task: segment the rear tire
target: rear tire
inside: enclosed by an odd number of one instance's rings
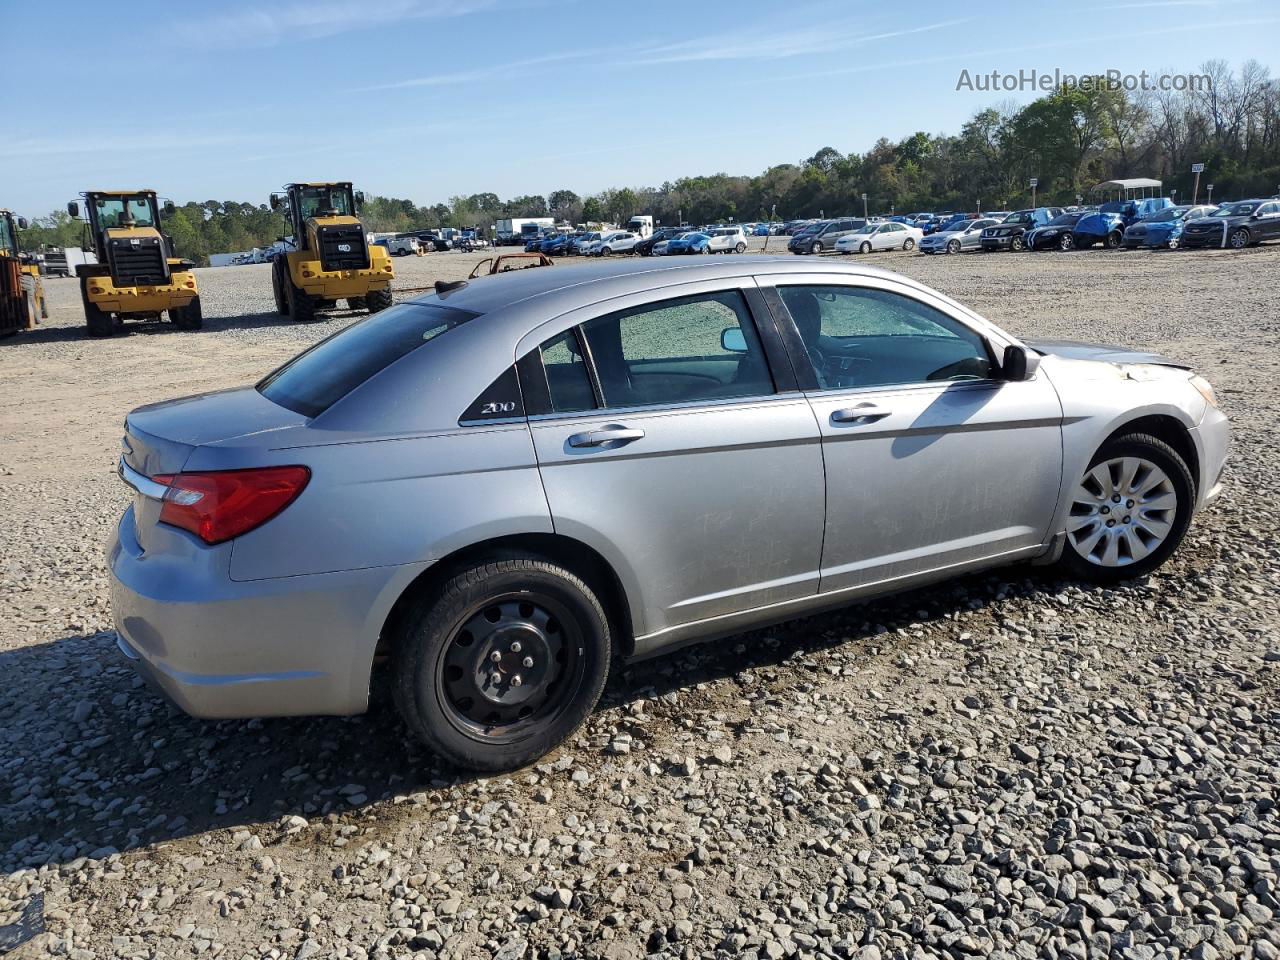
[[[1059,238],[1057,244],[1059,250],[1068,251],[1075,249],[1075,243],[1073,235],[1069,233],[1064,233]]]
[[[98,338],[111,336],[115,330],[115,324],[110,313],[104,311],[89,300],[87,282],[87,278],[81,278],[82,298],[88,334],[92,337]]]
[[[734,247],[736,254],[744,254],[747,248],[745,243],[740,242]]]
[[[371,291],[364,297],[365,305],[369,313],[375,313],[385,309],[393,305],[393,298],[391,290],[389,288],[382,290]]]
[[[358,310],[365,309],[367,305],[365,297],[348,297],[346,300],[346,304],[349,310]]]
[[[282,316],[287,316],[289,312],[289,306],[286,292],[287,276],[285,269],[283,257],[278,257],[272,261],[272,288],[277,311]]]
[[[196,295],[189,304],[184,307],[170,309],[169,314],[170,320],[177,329],[191,331],[201,329],[203,324],[202,307],[199,295]]]
[[[317,298],[312,297],[293,283],[287,272],[283,278],[286,283],[287,314],[296,322],[310,322],[314,320],[317,304]]]
[[[608,617],[591,588],[573,572],[533,556],[488,562],[458,572],[417,606],[394,638],[392,679],[397,706],[409,729],[432,750],[457,765],[483,771],[514,770],[531,763],[564,742],[589,715],[601,695],[609,670],[612,646]]]
[[[1195,484],[1189,468],[1176,451],[1162,440],[1146,434],[1133,433],[1107,441],[1094,456],[1084,476],[1076,483],[1060,565],[1072,576],[1108,585],[1144,576],[1164,563],[1184,537],[1195,504]]]

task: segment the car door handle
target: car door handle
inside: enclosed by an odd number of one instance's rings
[[[871,403],[866,403],[850,408],[835,409],[830,416],[831,423],[846,423],[873,422],[889,416],[892,411]]]
[[[569,445],[574,448],[597,447],[612,443],[628,443],[645,437],[645,432],[641,429],[618,427],[608,427],[600,430],[590,431],[571,435],[568,440]]]

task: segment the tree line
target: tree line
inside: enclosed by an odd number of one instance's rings
[[[1225,61],[1213,59],[1199,69],[1210,81],[1201,88],[1187,91],[1129,91],[1102,83],[1057,90],[1022,106],[1010,103],[978,110],[955,134],[915,133],[895,143],[881,137],[866,153],[844,153],[825,146],[801,163],[776,165],[755,176],[716,174],[686,177],[654,187],[622,187],[583,197],[569,189],[502,200],[494,192],[451,197],[448,202],[420,207],[409,199],[369,196],[360,215],[374,232],[492,225],[499,218],[549,216],[575,224],[598,221],[623,222],[632,215],[647,214],[666,224],[796,218],[862,213],[864,193],[868,213],[1011,208],[1030,204],[1030,178],[1038,179],[1037,202],[1063,205],[1088,196],[1089,186],[1110,179],[1153,175],[1185,202],[1192,198],[1192,163],[1206,164],[1199,190],[1213,182],[1215,200],[1271,195],[1280,191],[1280,82],[1255,60],[1234,69]],[[209,200],[182,204],[164,223],[180,254],[205,264],[209,254],[266,246],[286,230],[283,219],[264,204]],[[23,235],[24,244],[79,245],[82,226],[61,211],[36,221]]]

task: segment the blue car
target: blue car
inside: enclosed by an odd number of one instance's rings
[[[710,237],[706,234],[698,232],[690,232],[679,236],[669,241],[666,250],[666,255],[699,254],[709,253]]]
[[[1218,207],[1207,205],[1196,206],[1178,205],[1161,210],[1127,227],[1123,235],[1122,246],[1126,249],[1167,247],[1173,249],[1179,247],[1185,223],[1191,220],[1210,216]]]
[[[1124,199],[1109,201],[1101,205],[1098,210],[1081,218],[1073,229],[1074,248],[1081,249],[1088,248],[1100,242],[1110,250],[1121,246],[1126,229],[1133,224],[1174,205],[1169,197],[1149,197],[1140,199]]]
[[[753,236],[770,236],[770,225],[766,223],[763,223],[756,226],[753,231]]]

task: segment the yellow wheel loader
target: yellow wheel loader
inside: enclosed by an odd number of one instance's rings
[[[27,228],[26,218],[16,217],[8,210],[0,209],[0,336],[7,336],[22,330],[34,328],[40,319],[48,316],[43,285],[36,259],[22,253],[18,243],[17,230]]]
[[[291,226],[294,250],[277,255],[272,262],[273,292],[278,312],[301,322],[313,320],[317,310],[334,308],[343,299],[349,308],[376,312],[392,305],[391,283],[394,275],[391,260],[385,247],[369,244],[364,226],[356,215],[364,196],[348,182],[323,183],[292,183],[270,197],[272,209],[282,212]]]
[[[202,310],[192,262],[175,256],[172,240],[160,230],[161,208],[154,190],[124,190],[82,192],[84,211],[76,200],[67,204],[68,214],[85,222],[98,263],[76,265],[89,336],[106,337],[121,329],[126,320],[160,320],[163,312],[177,329],[196,330],[202,327]],[[172,202],[165,201],[164,212],[172,212]]]

